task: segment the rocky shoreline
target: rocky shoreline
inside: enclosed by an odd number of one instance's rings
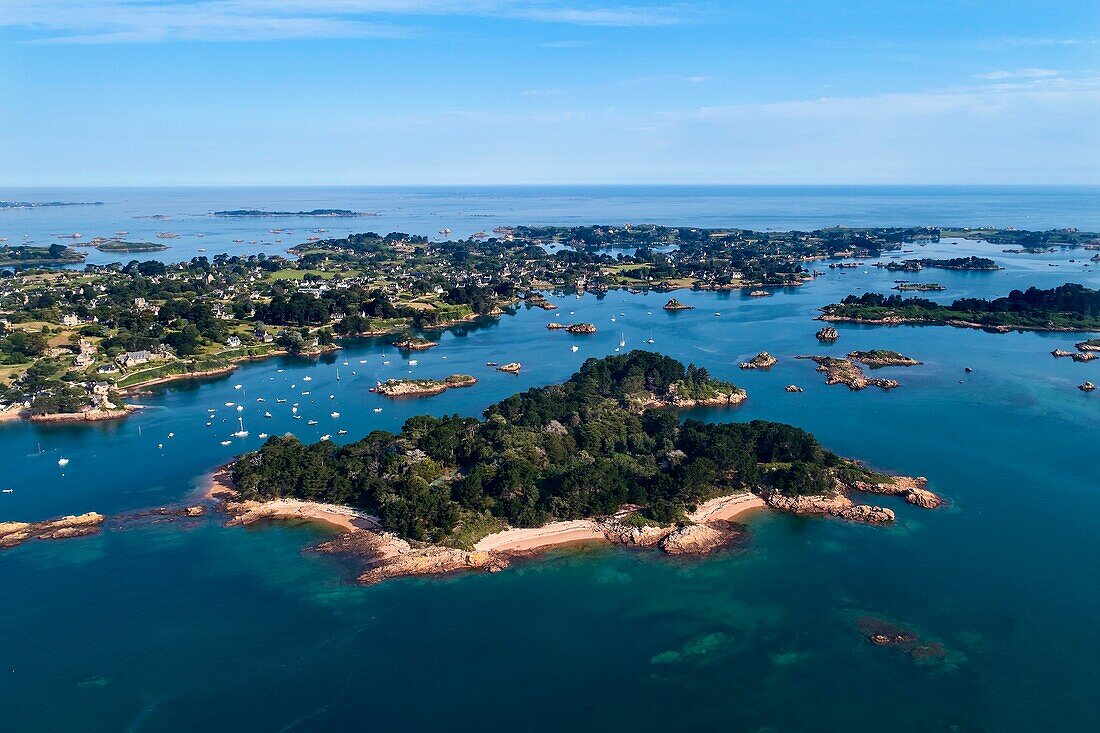
[[[1060,333],[1077,333],[1090,332],[1096,330],[1089,328],[1074,328],[1070,327],[1013,325],[991,325],[956,319],[941,320],[895,316],[884,316],[880,318],[868,318],[856,316],[843,316],[826,313],[815,318],[821,321],[851,323],[866,325],[886,325],[891,326],[904,325],[927,326],[947,326],[987,331],[991,333],[1010,333],[1014,331],[1026,331]]]
[[[870,378],[865,376],[861,367],[849,358],[839,358],[827,356],[809,355],[801,355],[794,358],[811,360],[818,364],[817,371],[826,373],[826,385],[844,384],[854,391],[859,391],[871,386],[879,387],[884,390],[889,390],[899,387],[900,383],[896,379]]]
[[[46,423],[94,422],[121,419],[142,408],[135,405],[127,405],[123,408],[114,410],[105,410],[95,409],[72,413],[55,413],[33,414],[26,416],[31,422]]]

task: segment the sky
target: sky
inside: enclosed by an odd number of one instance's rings
[[[125,185],[410,185],[622,183],[664,184],[1100,184],[1100,1],[1003,0],[726,0],[6,0],[0,0],[0,186]]]

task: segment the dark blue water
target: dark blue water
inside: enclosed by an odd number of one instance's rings
[[[749,546],[704,560],[675,561],[655,554],[603,548],[563,552],[495,574],[391,582],[365,589],[349,583],[350,568],[307,551],[323,534],[311,527],[224,528],[213,518],[191,527],[147,526],[58,543],[37,542],[0,554],[0,701],[11,730],[319,730],[391,727],[418,730],[609,728],[762,730],[1095,730],[1100,724],[1098,656],[1100,483],[1096,447],[1100,397],[1074,388],[1100,368],[1049,356],[1088,335],[998,334],[943,328],[839,326],[841,341],[824,347],[813,338],[817,308],[850,292],[888,289],[898,275],[869,267],[829,273],[806,286],[761,299],[734,294],[676,293],[697,310],[669,314],[659,307],[668,296],[552,296],[560,311],[532,310],[442,334],[440,347],[417,355],[416,367],[382,342],[362,341],[322,360],[279,359],[247,365],[228,378],[163,386],[142,401],[148,408],[124,422],[79,427],[0,426],[4,463],[0,519],[30,519],[94,509],[108,514],[183,499],[205,471],[258,444],[260,431],[352,439],[421,412],[471,414],[518,390],[562,380],[587,357],[613,353],[619,339],[698,363],[748,389],[750,398],[739,410],[695,411],[695,417],[717,420],[774,419],[812,429],[828,447],[887,469],[926,476],[952,506],[932,513],[886,499],[900,519],[891,529],[766,514],[751,519]],[[1100,286],[1079,252],[1012,256],[980,242],[945,242],[919,250],[928,255],[987,254],[1007,267],[991,274],[925,271],[908,277],[946,284],[937,298],[1002,295],[1011,288],[1073,281]],[[881,370],[904,385],[891,393],[830,387],[798,353],[843,353],[858,348],[893,348],[925,361],[924,367]],[[422,376],[472,372],[480,384],[421,401],[390,402],[367,391],[376,379],[410,373]],[[892,621],[943,647],[941,655],[924,660],[866,643],[855,624],[864,615]],[[546,332],[546,321],[591,320],[601,330],[589,337]],[[781,359],[769,372],[742,372],[735,364],[765,348]],[[240,402],[250,437],[220,445],[236,428],[237,411],[223,403]],[[521,375],[500,374],[484,364],[521,360]],[[291,420],[288,407],[297,400],[305,420]],[[782,391],[791,382],[806,388],[802,395]]]

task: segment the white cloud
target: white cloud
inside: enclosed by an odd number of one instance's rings
[[[488,17],[536,22],[593,26],[632,27],[666,25],[681,22],[689,13],[684,7],[669,5],[636,5],[611,8],[591,5],[562,7],[546,0],[193,0],[166,3],[154,0],[0,0],[0,26],[25,28],[39,35],[38,41],[61,43],[98,43],[153,42],[173,40],[241,41],[327,38],[409,37],[421,31],[405,23],[418,17],[451,16]]]
[[[975,78],[987,80],[1041,79],[1058,76],[1060,72],[1054,70],[1038,68],[1024,68],[1012,70],[998,70],[975,75]]]

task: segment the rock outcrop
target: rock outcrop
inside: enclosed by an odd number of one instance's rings
[[[739,363],[740,368],[748,370],[755,369],[768,369],[777,363],[777,359],[772,355],[766,351],[762,351],[752,359],[748,361]]]
[[[826,374],[826,385],[844,384],[854,391],[858,391],[870,386],[875,386],[885,390],[893,389],[901,385],[896,379],[869,378],[865,376],[861,367],[850,359],[825,356],[799,356],[795,358],[811,360],[818,364],[817,370]]]
[[[847,520],[873,524],[885,524],[895,521],[895,515],[893,511],[887,508],[869,505],[859,504],[833,513],[834,515]]]
[[[943,499],[933,492],[927,489],[927,479],[923,477],[891,476],[879,481],[856,481],[850,484],[849,488],[866,493],[899,496],[904,498],[908,503],[925,508],[935,508],[943,505]]]
[[[450,388],[459,388],[471,386],[477,383],[477,379],[469,375],[456,374],[440,380],[391,379],[384,382],[379,382],[369,391],[388,397],[418,397],[438,395]]]
[[[618,517],[611,517],[597,521],[597,527],[611,543],[637,547],[652,547],[657,545],[672,532],[672,528],[653,525],[647,525],[639,526],[635,524],[629,523]]]
[[[430,545],[416,547],[393,534],[368,531],[346,532],[334,539],[321,544],[315,549],[326,554],[353,554],[368,560],[368,567],[357,579],[363,584],[374,584],[393,577],[439,575],[461,570],[477,569],[496,571],[508,566],[508,558],[496,553],[472,551]]]
[[[919,366],[922,362],[895,351],[880,349],[875,350],[859,351],[850,352],[847,356],[848,359],[859,362],[873,369],[894,366]]]
[[[438,343],[426,339],[410,337],[393,342],[393,346],[401,349],[414,351],[425,350],[438,346]]]
[[[683,525],[670,532],[660,541],[659,546],[665,553],[672,555],[698,555],[707,554],[726,545],[740,535],[736,525],[730,522],[720,521],[707,522],[709,523]]]
[[[675,298],[670,298],[662,308],[669,311],[677,311],[694,309],[694,306],[684,304]]]
[[[1096,390],[1096,385],[1089,381],[1087,381],[1082,384],[1078,386],[1078,389],[1084,392],[1090,392]]]
[[[577,323],[566,326],[564,330],[573,334],[593,334],[597,332],[596,328],[593,324],[587,323]]]
[[[814,336],[820,341],[829,343],[834,342],[839,339],[839,332],[834,327],[826,326],[819,330]]]
[[[518,374],[521,370],[522,366],[519,362],[511,362],[497,367],[498,371],[514,374]]]
[[[804,392],[804,389],[797,385],[791,384],[785,387],[785,391],[789,393],[800,393]]]
[[[90,535],[99,532],[105,519],[103,515],[93,512],[80,515],[72,515],[36,523],[18,522],[0,522],[0,550],[14,547],[32,538],[47,540],[54,539],[65,539]]]

